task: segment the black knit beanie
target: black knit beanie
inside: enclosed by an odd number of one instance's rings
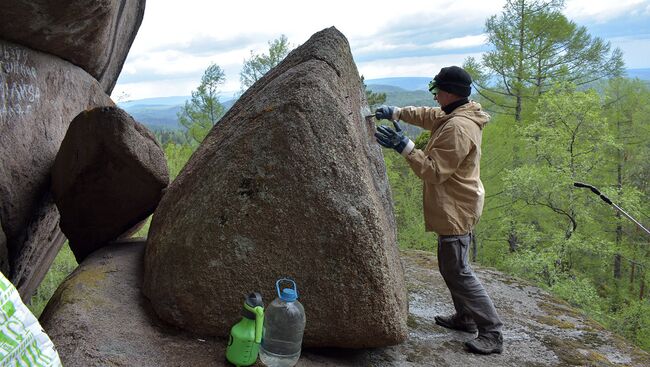
[[[438,89],[463,97],[468,97],[471,93],[471,86],[472,80],[470,75],[463,69],[457,66],[452,66],[448,67],[443,67],[438,74],[434,77],[435,85]]]

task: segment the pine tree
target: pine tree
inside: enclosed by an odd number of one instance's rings
[[[196,91],[192,91],[190,100],[185,102],[178,114],[179,123],[186,128],[190,137],[197,143],[201,143],[212,128],[224,114],[224,107],[219,101],[219,88],[226,81],[224,71],[217,64],[211,64],[205,71],[200,84]]]
[[[476,88],[487,108],[495,112],[511,115],[519,123],[527,112],[531,112],[535,101],[558,81],[570,82],[579,86],[607,77],[621,75],[623,68],[622,54],[619,49],[611,50],[610,44],[596,37],[591,37],[586,29],[567,19],[561,12],[564,5],[564,0],[508,0],[501,14],[490,17],[486,22],[486,31],[492,50],[484,54],[481,61],[469,57],[463,66],[472,74]]]

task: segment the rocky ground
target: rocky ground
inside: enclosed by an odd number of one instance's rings
[[[450,331],[434,324],[434,315],[452,313],[451,299],[437,269],[436,257],[426,251],[402,251],[409,294],[409,340],[403,344],[385,348],[358,350],[327,349],[305,350],[297,366],[301,367],[342,366],[598,366],[650,366],[650,355],[604,329],[569,306],[536,287],[493,270],[476,268],[477,273],[491,295],[504,321],[505,352],[501,355],[481,356],[466,353],[463,343],[474,335]],[[90,256],[70,278],[60,287],[40,320],[57,347],[65,366],[229,366],[224,357],[226,340],[201,338],[180,332],[161,323],[154,315],[147,301],[141,294],[144,240],[107,247]],[[305,304],[308,323],[310,305]],[[349,325],[360,329],[364,325]]]

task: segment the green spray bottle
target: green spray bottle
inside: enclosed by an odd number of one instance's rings
[[[243,306],[242,314],[243,318],[236,324],[232,327],[228,344],[226,351],[226,357],[228,361],[238,367],[245,366],[250,366],[256,362],[262,337],[262,333],[264,321],[264,308],[261,294],[256,292],[249,294]]]

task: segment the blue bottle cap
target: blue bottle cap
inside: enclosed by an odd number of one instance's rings
[[[286,288],[285,287],[282,291],[280,298],[284,301],[289,302],[293,302],[297,300],[297,295],[294,289]]]

